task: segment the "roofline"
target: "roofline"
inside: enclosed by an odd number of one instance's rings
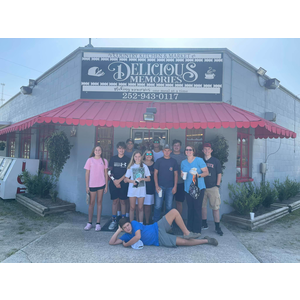
[[[36,79],[37,83],[42,80],[53,72],[76,56],[78,53],[87,52],[98,52],[102,51],[107,52],[142,52],[140,51],[147,52],[174,52],[174,51],[195,53],[194,52],[218,53],[220,52],[228,54],[231,58],[240,63],[246,67],[250,70],[256,73],[257,68],[252,65],[237,55],[227,48],[158,48],[160,47],[154,48],[146,48],[138,47],[140,48],[123,47],[125,48],[119,47],[89,47],[79,47],[72,52],[67,56],[61,60],[48,70]],[[300,97],[299,97],[280,84],[278,88],[300,101]],[[18,93],[4,103],[2,106],[14,99],[16,97],[22,93],[18,91]],[[271,77],[264,75],[263,78],[270,79]]]

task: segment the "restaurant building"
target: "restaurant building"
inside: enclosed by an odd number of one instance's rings
[[[160,138],[161,144],[170,143],[176,138],[182,141],[182,152],[186,144],[193,145],[201,152],[203,141],[209,141],[217,136],[225,137],[229,146],[229,155],[223,175],[220,191],[222,202],[227,199],[230,203],[228,183],[252,181],[258,183],[264,180],[272,182],[276,179],[283,181],[287,178],[300,180],[300,143],[296,136],[300,131],[300,99],[281,85],[276,78],[269,78],[262,68],[256,68],[226,48],[218,49],[194,49],[96,48],[90,46],[77,49],[38,78],[30,81],[28,86],[22,87],[20,92],[0,107],[0,140],[6,141],[6,148],[0,151],[0,156],[39,159],[41,168],[49,173],[48,156],[44,141],[54,130],[61,130],[66,133],[72,146],[71,157],[67,162],[60,177],[58,186],[59,198],[75,203],[78,211],[87,213],[88,207],[85,202],[85,171],[83,167],[95,144],[100,144],[104,150],[103,156],[108,160],[116,153],[116,144],[130,137],[134,139],[135,146],[148,143],[156,136]],[[112,204],[109,192],[103,198],[103,215],[110,215]],[[144,122],[144,115],[149,107],[157,108],[152,122],[151,113]],[[221,215],[232,210],[230,206],[222,203],[220,210]],[[184,216],[186,216],[186,204],[184,204]]]

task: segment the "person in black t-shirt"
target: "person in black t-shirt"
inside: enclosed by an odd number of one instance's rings
[[[126,217],[126,204],[128,187],[128,183],[125,183],[124,180],[128,165],[130,161],[130,158],[124,155],[125,150],[126,146],[124,142],[118,142],[117,147],[118,155],[111,157],[108,167],[108,174],[111,179],[109,186],[111,196],[111,200],[113,200],[112,209],[112,221],[109,226],[109,230],[114,230],[117,226],[117,210],[119,202],[121,203],[121,207],[122,217]]]
[[[220,217],[219,210],[221,202],[219,190],[222,176],[222,172],[221,165],[220,161],[216,158],[211,156],[213,150],[210,143],[205,143],[203,146],[204,160],[207,166],[209,172],[208,176],[204,178],[205,182],[206,188],[203,200],[202,209],[202,229],[208,229],[207,220],[207,201],[209,198],[209,205],[212,210],[215,223],[215,230],[220,236],[224,235],[220,227]]]

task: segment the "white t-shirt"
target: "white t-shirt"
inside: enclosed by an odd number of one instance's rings
[[[143,168],[136,164],[135,164],[129,169],[127,169],[127,171],[125,175],[125,177],[129,178],[132,180],[134,180],[138,178],[145,178],[149,176],[151,176],[149,169],[147,165],[143,164]],[[146,183],[145,181],[141,181],[136,189],[136,186],[135,188],[133,183],[129,183],[128,192],[127,196],[130,197],[136,197],[140,198],[146,196]]]
[[[158,152],[155,152],[153,149],[154,162],[156,162],[156,160],[164,156],[164,154],[162,150]]]

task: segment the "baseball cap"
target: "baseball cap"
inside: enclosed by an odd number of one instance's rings
[[[206,147],[210,147],[211,149],[211,144],[209,143],[204,143],[203,148]]]
[[[132,142],[133,144],[133,140],[134,139],[130,138],[126,140],[126,145],[128,142]]]
[[[170,144],[165,144],[163,148],[164,149],[170,149],[172,148],[168,145]]]
[[[139,250],[143,249],[144,245],[142,241],[140,240],[138,240],[135,244],[131,245],[132,248],[138,250]]]
[[[153,142],[158,142],[159,144],[160,140],[158,137],[154,137],[153,140]]]

